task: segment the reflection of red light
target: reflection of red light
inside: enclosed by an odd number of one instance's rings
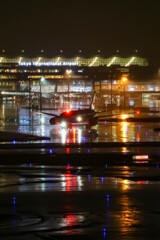
[[[66,151],[67,154],[71,153],[70,152],[70,148],[67,148]]]
[[[78,223],[77,219],[78,221],[77,217],[76,217],[72,215],[67,215],[66,218],[66,222],[67,226],[72,226],[77,224]]]
[[[66,169],[69,169],[67,170],[71,169],[71,166],[67,165],[69,166],[66,166]],[[70,173],[69,171],[68,173]]]
[[[148,184],[150,182],[148,181],[137,181],[137,184]]]
[[[55,132],[58,136],[59,132],[59,131],[56,127]]]
[[[66,191],[69,192],[72,190],[74,190],[75,192],[76,188],[75,188],[77,185],[77,180],[75,175],[71,175],[71,172],[69,171],[68,170],[66,175],[65,173],[66,183]]]
[[[140,136],[138,131],[137,136],[137,141],[140,142]]]
[[[140,113],[139,109],[138,111],[137,109],[136,114],[138,114],[139,116]]]
[[[55,125],[58,125],[59,123],[60,122],[55,122]]]

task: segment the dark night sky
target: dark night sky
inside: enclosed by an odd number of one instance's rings
[[[82,0],[38,0],[18,1],[8,1],[1,3],[0,24],[0,49],[6,49],[6,53],[20,54],[21,48],[25,50],[26,55],[32,56],[39,53],[41,48],[45,50],[46,55],[55,57],[60,49],[63,49],[65,56],[74,56],[81,48],[85,56],[93,56],[100,48],[103,56],[112,56],[119,48],[121,56],[129,56],[133,53],[135,49],[139,49],[139,55],[147,57],[154,63],[160,63],[160,7],[159,0],[146,1],[142,0],[109,0],[96,0],[98,1]]]

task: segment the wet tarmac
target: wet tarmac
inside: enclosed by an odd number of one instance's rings
[[[37,240],[42,239],[159,239],[160,229],[160,209],[159,205],[160,197],[160,181],[145,180],[145,181],[138,180],[134,181],[130,178],[139,172],[143,175],[148,175],[151,171],[155,172],[155,169],[132,167],[109,167],[104,166],[103,168],[65,166],[63,167],[43,165],[27,165],[1,166],[0,185],[0,191],[1,195],[0,202],[0,239],[14,239],[18,240],[25,239]],[[157,173],[160,174],[160,170],[156,169]]]
[[[115,110],[106,112],[106,116],[111,114],[114,115],[113,118],[117,118],[122,120],[119,122],[111,122],[106,119],[101,118],[98,125],[92,128],[97,132],[97,136],[89,133],[90,129],[86,125],[72,126],[68,128],[63,128],[60,126],[52,126],[48,123],[51,117],[37,111],[30,111],[26,108],[24,104],[13,102],[9,102],[1,104],[0,125],[0,131],[15,132],[51,138],[52,139],[46,142],[61,143],[73,143],[96,142],[143,142],[160,141],[160,132],[155,132],[154,129],[160,127],[160,122],[127,122],[127,117],[146,118],[158,118],[160,115],[159,108],[150,109],[148,112],[144,111],[137,115],[133,109],[119,110]],[[58,110],[45,110],[45,112],[53,113],[58,114],[64,110],[60,109]],[[104,117],[104,113],[99,115],[103,115]],[[47,141],[43,141],[44,143]]]
[[[159,156],[159,146],[145,147],[136,147],[124,147],[86,148],[34,148],[33,150],[25,148],[15,149],[13,147],[8,150],[1,148],[0,155],[0,239],[5,240],[42,240],[69,239],[78,240],[93,239],[97,240],[102,239],[122,239],[126,240],[139,239],[159,239],[160,233],[160,164],[155,163],[152,167],[137,164],[133,166],[127,166],[127,164],[122,164],[125,166],[112,166],[107,163],[110,159],[107,153],[116,154],[116,159],[120,158],[120,153],[125,156],[129,153],[137,155],[154,155]],[[54,127],[49,125],[49,121],[50,117],[35,111],[30,112],[29,110],[14,102],[9,102],[6,104],[1,104],[0,131],[15,132],[51,137],[51,141],[39,141],[38,144],[50,144],[54,143],[61,144],[75,144],[119,142],[123,143],[132,142],[136,143],[160,141],[160,133],[153,130],[156,127],[160,127],[160,123],[144,122],[133,123],[125,122],[126,115],[131,113],[134,116],[133,110],[120,111],[124,121],[120,122],[108,122],[105,120],[94,127],[99,135],[92,138],[88,135],[88,129],[84,126],[76,126],[70,129],[63,129],[60,127]],[[84,166],[79,158],[76,165],[69,161],[71,157],[70,153],[76,154],[83,160],[84,154],[89,154],[91,160],[92,156],[96,157],[97,151],[104,154],[102,164],[100,164],[101,156],[97,159],[98,164],[88,164]],[[61,153],[64,154],[63,165],[54,164],[54,157]],[[145,113],[141,116],[152,116],[159,117],[159,113]],[[36,161],[36,156],[43,156],[43,165],[40,161]],[[7,157],[11,160],[14,155],[14,161],[7,164]],[[18,154],[21,158],[22,162],[18,162],[17,158]],[[113,113],[117,114],[120,112],[114,109]],[[18,142],[13,142],[12,145],[16,146]],[[55,109],[47,111],[55,113]],[[46,157],[51,156],[49,161]],[[34,143],[30,140],[29,144]]]

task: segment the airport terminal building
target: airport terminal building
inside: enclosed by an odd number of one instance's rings
[[[156,71],[154,71],[149,65],[147,59],[136,56],[132,56],[127,58],[123,58],[118,56],[113,56],[109,58],[105,58],[98,56],[87,58],[83,58],[81,55],[73,58],[64,58],[62,55],[54,58],[47,58],[43,57],[31,58],[22,57],[10,58],[4,56],[0,58],[0,91],[1,95],[16,94],[20,95],[27,94],[29,91],[33,93],[53,93],[57,94],[66,93],[85,93],[97,90],[105,91],[110,90],[112,82],[113,90],[121,90],[123,84],[121,80],[123,76],[127,77],[128,82],[126,88],[129,91],[137,91],[143,88],[153,89],[152,83],[157,79]],[[160,90],[159,87],[154,90]],[[148,85],[144,84],[149,81]]]

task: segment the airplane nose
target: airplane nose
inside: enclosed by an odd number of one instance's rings
[[[50,119],[50,123],[51,125],[55,125],[56,121],[55,117]]]
[[[50,119],[50,124],[53,125],[57,125],[60,121],[61,120],[60,117],[54,117]]]

